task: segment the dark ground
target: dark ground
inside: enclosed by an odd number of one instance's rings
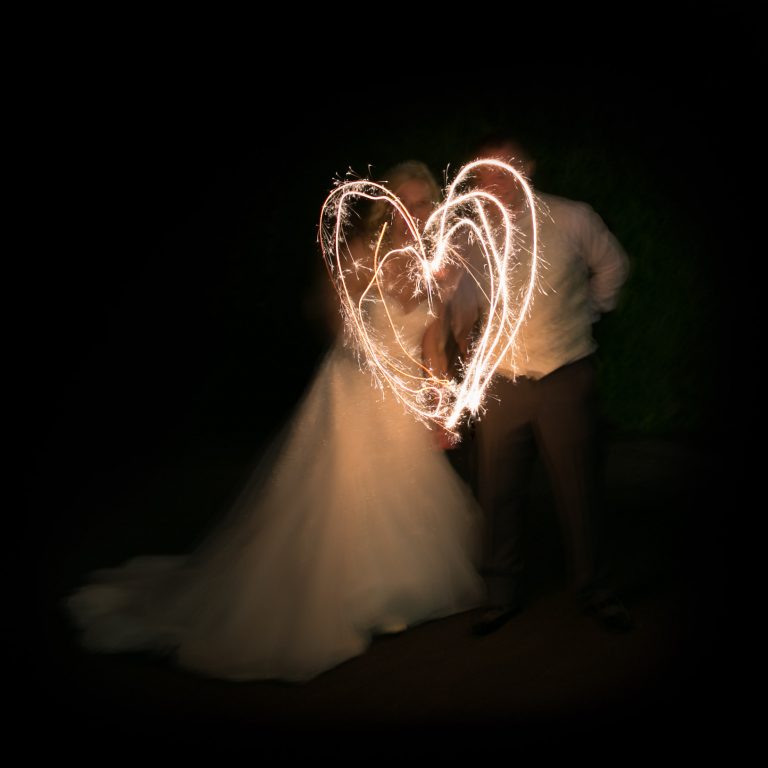
[[[376,639],[368,652],[302,686],[274,682],[232,683],[201,678],[163,660],[140,655],[92,656],[78,649],[75,637],[56,604],[93,567],[112,565],[136,553],[182,551],[193,543],[191,529],[201,530],[211,507],[223,506],[248,469],[238,440],[208,437],[160,460],[135,459],[100,475],[83,472],[72,510],[62,505],[58,512],[90,521],[71,531],[62,524],[51,541],[43,570],[41,610],[46,635],[34,679],[24,685],[24,694],[32,694],[33,724],[63,746],[80,746],[85,731],[90,741],[133,746],[155,743],[171,748],[276,745],[289,752],[343,739],[347,745],[361,738],[423,738],[435,748],[466,746],[479,752],[495,743],[546,749],[575,742],[615,749],[643,749],[654,743],[699,750],[703,731],[714,744],[725,740],[739,705],[726,695],[733,681],[727,673],[723,582],[704,575],[725,572],[718,517],[707,511],[705,485],[713,468],[698,445],[672,440],[613,437],[606,443],[607,495],[612,517],[619,581],[638,626],[628,635],[607,634],[581,614],[566,589],[558,529],[543,476],[538,476],[529,537],[529,601],[523,613],[495,634],[478,639],[469,632],[478,610]]]

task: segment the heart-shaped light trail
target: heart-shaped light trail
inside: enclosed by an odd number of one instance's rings
[[[516,354],[519,331],[533,300],[539,264],[535,197],[525,178],[512,166],[495,159],[480,159],[462,167],[444,194],[444,202],[434,210],[421,231],[403,203],[387,187],[369,180],[355,180],[341,183],[328,195],[321,209],[319,237],[325,262],[340,299],[345,328],[366,367],[380,386],[386,386],[418,419],[454,431],[465,413],[475,415],[481,410],[486,389],[502,358]],[[426,368],[421,359],[416,359],[402,340],[387,304],[392,300],[388,270],[405,259],[409,265],[406,275],[415,296],[423,294],[431,312],[435,295],[448,302],[462,269],[475,284],[478,294],[484,297],[486,317],[483,328],[470,349],[460,379],[440,377]],[[371,254],[361,259],[348,240],[356,203],[361,200],[385,202],[405,222],[409,244],[384,252],[386,224],[381,227]],[[512,212],[490,192],[470,186],[472,178],[483,165],[512,175],[523,191],[532,220],[530,242],[526,244]],[[393,353],[379,338],[370,325],[371,303],[380,301],[388,316],[400,351]]]

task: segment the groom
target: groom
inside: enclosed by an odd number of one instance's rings
[[[532,307],[522,327],[517,353],[501,360],[487,395],[485,412],[475,425],[475,488],[486,517],[487,532],[482,570],[488,590],[488,609],[472,630],[480,636],[499,629],[523,607],[520,585],[523,568],[523,524],[536,454],[543,460],[551,484],[563,534],[571,582],[583,608],[608,630],[626,631],[632,628],[632,619],[611,588],[598,574],[592,529],[597,497],[597,430],[598,408],[592,325],[601,314],[615,308],[620,289],[628,274],[628,259],[622,247],[593,210],[586,204],[537,193],[545,208],[539,217],[539,246],[543,263]],[[523,190],[510,174],[487,166],[476,174],[476,185],[500,199],[510,209],[517,227],[530,238],[532,219]],[[482,321],[485,301],[470,279],[463,279],[450,304],[451,331],[459,350],[467,350],[473,329]],[[530,180],[535,162],[515,138],[500,135],[487,138],[478,148],[477,158],[496,158],[512,165]]]

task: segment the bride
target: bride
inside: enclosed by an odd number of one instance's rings
[[[433,433],[404,410],[391,393],[376,389],[340,333],[292,418],[224,523],[193,554],[182,557],[137,557],[117,568],[98,571],[65,602],[86,649],[104,652],[147,650],[172,654],[180,665],[206,675],[235,680],[260,679],[307,680],[365,651],[374,635],[400,631],[409,626],[470,609],[482,603],[483,585],[475,569],[480,521],[472,496],[437,446]],[[438,185],[425,165],[408,161],[387,173],[388,185],[416,220],[425,221],[440,196]],[[400,337],[417,350],[431,321],[424,295],[415,295],[391,280],[385,308],[396,321]],[[349,246],[372,260],[369,247],[384,216],[375,204],[362,236]],[[395,332],[379,301],[371,309],[370,324],[381,336]],[[407,231],[394,220],[388,230],[389,248],[404,245]]]

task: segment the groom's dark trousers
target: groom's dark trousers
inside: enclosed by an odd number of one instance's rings
[[[598,483],[598,419],[596,373],[592,356],[562,367],[540,379],[494,377],[486,399],[487,409],[475,426],[476,492],[486,517],[486,532],[482,572],[487,584],[489,605],[512,606],[522,598],[519,593],[524,561],[524,525],[533,470],[538,452],[547,471],[559,517],[568,564],[571,585],[585,602],[595,597],[596,590],[593,525],[596,511]]]

